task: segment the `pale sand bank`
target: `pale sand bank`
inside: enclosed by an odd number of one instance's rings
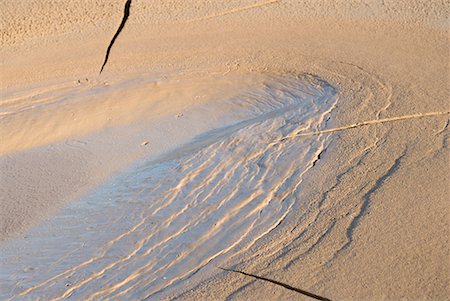
[[[2,162],[2,238],[12,237],[44,218],[51,219],[58,209],[137,160],[162,153],[226,122],[232,123],[249,118],[248,112],[236,117],[232,112],[246,112],[251,103],[240,108],[219,105],[217,100],[240,94],[248,83],[252,92],[259,78],[276,74],[315,74],[337,90],[337,102],[329,120],[319,128],[304,127],[305,132],[344,128],[312,137],[329,143],[305,176],[293,181],[302,196],[291,193],[286,199],[295,204],[280,224],[250,235],[255,242],[239,249],[239,256],[223,259],[226,266],[274,279],[335,299],[445,299],[449,294],[449,226],[448,173],[449,49],[448,26],[449,4],[441,1],[363,1],[358,4],[342,1],[237,1],[197,2],[133,1],[129,21],[118,39],[102,77],[97,77],[105,49],[121,18],[123,2],[88,1],[81,6],[67,0],[63,5],[49,5],[50,1],[24,1],[2,4],[2,106],[1,110]],[[284,288],[224,271],[205,271],[164,294],[185,299],[298,299],[299,295]],[[104,286],[81,274],[75,282],[60,288],[58,297],[87,293],[93,296],[133,293],[132,284],[113,279]],[[42,262],[31,262],[23,273],[3,275],[16,289],[6,295],[27,291],[28,287],[20,287]],[[180,74],[202,84],[192,86],[188,80],[166,81],[157,76]],[[131,89],[120,89],[120,83],[150,72],[143,82],[127,83]],[[150,269],[132,281],[143,284],[155,273]],[[237,240],[231,236],[231,241],[204,251],[225,250]],[[181,265],[178,272],[171,271],[168,282],[182,275],[187,265]],[[285,133],[293,137],[285,143],[305,143],[298,134]],[[124,258],[131,254],[138,272],[140,257],[122,249]],[[46,223],[32,229],[24,243],[32,243],[37,236],[31,234]],[[161,125],[153,138],[141,134]],[[73,256],[90,256],[73,245]],[[150,295],[155,288],[144,286],[139,292]],[[22,240],[11,240],[3,245],[6,250]],[[206,91],[207,98],[198,101],[195,96]],[[254,172],[262,167],[256,163],[247,169]],[[93,265],[94,275],[106,267]],[[269,196],[275,189],[268,188],[260,193]],[[155,81],[170,84],[166,88],[155,85]],[[205,258],[199,253],[190,264]],[[278,195],[272,197],[272,205],[281,200]],[[44,279],[40,288],[49,293]],[[441,114],[421,118],[432,111]],[[272,223],[280,217],[266,216]],[[270,176],[271,182],[284,179]],[[265,144],[258,138],[253,145]],[[131,265],[124,270],[134,273]],[[151,144],[158,141],[157,151]],[[396,122],[378,121],[403,119]],[[148,147],[140,145],[149,140]]]

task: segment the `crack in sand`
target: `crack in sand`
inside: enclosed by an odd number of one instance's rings
[[[187,21],[188,23],[191,22],[202,21],[219,17],[231,14],[236,13],[247,10],[273,4],[277,3],[281,0],[270,0],[268,1],[240,7],[226,11],[202,17],[193,19]]]
[[[109,46],[108,46],[104,62],[101,68],[100,73],[101,74],[108,60],[111,49],[115,41],[124,27],[127,20],[129,16],[130,12],[131,0],[127,0],[125,4],[124,11],[124,15],[120,25],[118,29],[110,42]]]
[[[312,293],[292,286],[288,284],[274,280],[267,278],[248,273],[241,271],[219,267],[218,268],[223,270],[225,271],[237,273],[257,279],[269,282],[287,289],[301,294],[312,298],[317,300],[326,301],[330,301],[332,300]]]

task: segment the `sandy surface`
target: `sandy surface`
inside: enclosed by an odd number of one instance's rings
[[[260,275],[336,300],[446,299],[450,295],[449,214],[449,132],[449,1],[246,1],[132,1],[130,16],[113,49],[103,74],[98,75],[107,46],[123,15],[122,1],[17,1],[0,3],[2,39],[1,104],[0,116],[1,186],[0,221],[2,245],[1,296],[18,300],[41,297],[48,299],[140,299],[147,298],[283,300],[306,298],[291,290],[246,276],[217,269],[218,265]]]

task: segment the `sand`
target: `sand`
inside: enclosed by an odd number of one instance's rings
[[[0,4],[2,36],[1,109],[0,113],[1,149],[1,297],[15,300],[40,297],[46,299],[144,299],[177,298],[185,300],[282,300],[308,298],[275,284],[216,268],[222,266],[275,280],[335,300],[447,299],[449,292],[449,149],[448,145],[449,103],[449,4],[445,1],[242,1],[132,1],[130,16],[114,45],[104,71],[99,75],[106,48],[121,22],[124,2],[112,1],[59,2],[22,0]]]

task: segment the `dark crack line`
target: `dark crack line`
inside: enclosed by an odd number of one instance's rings
[[[100,73],[101,74],[108,60],[112,46],[124,27],[127,20],[129,16],[130,12],[131,0],[127,0],[125,4],[124,11],[124,15],[121,23],[117,31],[110,42],[110,43],[107,49],[104,62],[101,68]]]
[[[330,299],[311,293],[294,287],[288,284],[283,283],[278,281],[255,275],[240,271],[231,269],[221,268],[223,267],[219,267],[217,268],[221,269],[225,271],[237,273],[257,279],[269,282],[285,288],[292,291],[299,293],[317,300],[326,301],[331,301]]]

